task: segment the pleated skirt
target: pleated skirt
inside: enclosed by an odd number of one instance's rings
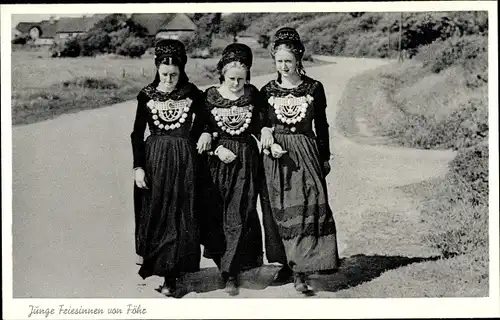
[[[195,173],[196,169],[195,160],[196,153],[194,145],[189,139],[164,135],[150,135],[146,141],[146,164],[145,168],[148,190],[140,189],[136,187],[134,191],[136,216],[136,252],[143,259],[139,274],[143,279],[153,275],[165,277],[177,276],[182,272],[194,272],[199,270],[201,252],[199,238],[199,226],[195,216]]]
[[[325,177],[323,171],[316,142],[313,138],[299,134],[291,134],[275,133],[275,141],[289,152],[277,160],[264,154],[263,161],[263,179],[264,183],[261,194],[261,203],[265,236],[266,256],[269,262],[276,262],[289,265],[296,272],[310,272],[336,270],[339,266],[339,259],[335,223],[329,203]]]
[[[259,169],[261,164],[258,150],[253,138],[247,139],[221,139],[221,143],[238,157],[231,163],[225,164],[216,156],[208,156],[206,162],[206,173],[203,184],[203,200],[200,205],[204,208],[200,212],[201,242],[204,247],[204,256],[220,262],[220,270],[223,276],[228,275],[235,275],[239,272],[261,266],[263,262],[262,230],[256,207],[260,184],[259,180]]]

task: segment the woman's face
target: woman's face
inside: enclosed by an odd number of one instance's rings
[[[164,86],[167,90],[173,90],[179,81],[180,71],[178,67],[174,65],[171,65],[161,64],[158,69],[159,76],[160,80],[160,84]]]
[[[247,73],[246,69],[240,66],[234,66],[236,67],[231,67],[227,69],[227,70],[224,74],[224,80],[223,85],[227,87],[231,92],[239,92],[243,89],[246,82]]]
[[[280,49],[276,52],[275,56],[275,60],[277,71],[280,72],[283,77],[288,77],[295,74],[297,70],[297,60],[292,52],[289,51],[285,49]]]

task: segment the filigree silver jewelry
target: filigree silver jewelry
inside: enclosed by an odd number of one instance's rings
[[[274,107],[274,110],[277,117],[281,122],[289,125],[299,123],[305,118],[307,110],[309,106],[314,100],[312,96],[308,95],[306,96],[296,97],[291,94],[284,97],[275,97],[271,96],[268,100],[269,104]],[[295,133],[296,128],[292,126],[291,131]]]
[[[239,135],[243,133],[249,126],[251,122],[253,105],[243,106],[244,107],[233,106],[229,108],[213,108],[211,112],[214,117],[218,127],[223,131],[232,135]]]
[[[192,103],[192,100],[188,98],[181,100],[171,100],[161,101],[151,100],[146,104],[150,109],[153,116],[154,123],[158,128],[166,130],[172,130],[180,127],[185,122]]]

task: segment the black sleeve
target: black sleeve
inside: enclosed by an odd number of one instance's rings
[[[208,132],[208,113],[205,107],[204,101],[203,92],[196,88],[194,90],[192,106],[194,115],[195,116],[191,130],[190,135],[193,141],[197,142],[199,138],[203,132]]]
[[[266,87],[264,87],[260,90],[259,95],[259,99],[261,104],[260,107],[260,114],[261,128],[266,127],[270,127],[272,126],[270,122],[269,115],[269,110],[271,107],[269,104],[267,97],[267,92]]]
[[[314,119],[314,125],[317,138],[317,142],[320,155],[322,161],[327,161],[330,159],[329,132],[329,125],[327,120],[326,111],[327,104],[326,97],[323,85],[319,82],[318,82],[313,94],[314,101],[313,102],[315,110],[314,111],[315,116]]]
[[[254,100],[253,104],[256,109],[253,114],[251,125],[251,133],[255,135],[257,139],[260,139],[261,131],[264,121],[265,121],[264,110],[266,107],[263,99],[259,90],[255,86],[252,89],[252,96]]]
[[[133,130],[131,134],[131,138],[133,154],[133,168],[141,167],[145,167],[145,148],[144,135],[147,123],[148,116],[149,116],[146,104],[146,100],[143,94],[139,93],[137,97],[137,109],[134,123]]]

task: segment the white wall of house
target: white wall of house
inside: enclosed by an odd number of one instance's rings
[[[156,38],[167,39],[178,39],[184,37],[188,37],[192,35],[194,33],[191,31],[161,31],[156,34]]]
[[[65,39],[73,37],[84,34],[84,32],[59,32],[57,35],[58,38],[61,39]]]
[[[51,45],[54,43],[54,39],[50,38],[38,38],[34,40],[34,45],[38,45],[42,46]]]

